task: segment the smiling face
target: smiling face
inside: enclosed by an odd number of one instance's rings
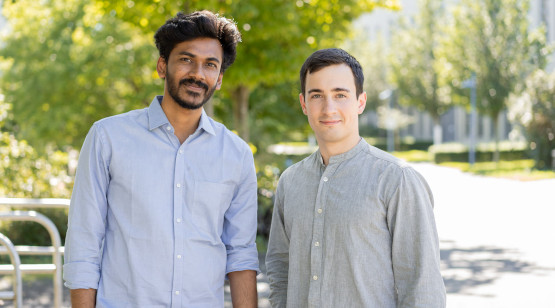
[[[315,72],[307,73],[305,83],[305,93],[300,93],[300,103],[304,114],[307,115],[309,123],[315,134],[317,140],[320,147],[332,147],[340,153],[346,152],[357,144],[360,138],[358,127],[358,115],[363,112],[366,104],[366,93],[361,93],[357,98],[354,77],[350,67],[344,64],[338,64],[325,67]]]
[[[175,46],[167,60],[160,58],[158,61],[157,70],[160,77],[165,79],[165,95],[169,95],[175,103],[184,108],[189,109],[197,109],[203,106],[211,97],[216,89],[220,89],[223,75],[220,70],[223,56],[223,50],[218,40],[210,38],[198,38],[192,40],[181,42]]]

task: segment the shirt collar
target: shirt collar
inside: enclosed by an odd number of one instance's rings
[[[156,96],[151,103],[148,109],[149,131],[169,123],[169,121],[166,116],[161,106],[161,103],[163,96]],[[203,108],[197,131],[201,129],[212,135],[216,135],[215,134],[214,128],[210,120],[210,118],[206,113]]]
[[[336,155],[330,157],[328,165],[342,162],[349,159],[353,157],[366,147],[368,146],[368,143],[362,138],[360,138],[360,140],[355,147],[354,147],[346,152]],[[321,165],[325,165],[323,159],[319,150],[318,151],[318,157],[319,157],[318,161],[319,161]]]
[[[161,103],[163,96],[156,96],[151,103],[148,109],[149,130],[152,130],[161,126],[169,123],[169,121],[166,116],[162,108],[161,107]]]

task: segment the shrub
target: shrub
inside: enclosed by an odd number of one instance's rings
[[[447,143],[443,144],[430,146],[429,149],[435,163],[452,162],[468,162],[469,158],[469,150],[468,146],[460,143]],[[499,143],[500,159],[503,160],[518,160],[527,158],[527,147],[525,142],[514,142],[504,141]],[[495,150],[495,143],[480,143],[476,145],[475,156],[477,162],[492,161]]]

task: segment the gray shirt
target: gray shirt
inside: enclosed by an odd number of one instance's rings
[[[381,307],[445,307],[445,288],[440,272],[439,246],[433,211],[433,198],[429,187],[422,176],[404,162],[376,148],[361,140],[354,148],[345,153],[331,157],[328,166],[324,165],[319,151],[287,169],[281,176],[276,193],[266,264],[271,287],[270,300],[273,307],[316,307],[320,308]]]

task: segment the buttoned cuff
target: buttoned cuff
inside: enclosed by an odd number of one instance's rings
[[[67,288],[72,289],[98,289],[98,287],[100,276],[100,266],[96,264],[84,262],[74,262],[63,265],[63,274],[65,282],[64,284]]]
[[[259,268],[259,264],[257,248],[255,243],[248,246],[237,248],[227,248],[227,254],[226,275],[231,272],[247,270],[252,270],[257,272],[257,275],[261,273]]]

